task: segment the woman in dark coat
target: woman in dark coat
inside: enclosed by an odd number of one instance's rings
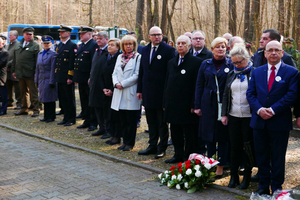
[[[54,121],[56,117],[55,112],[55,102],[57,99],[57,92],[55,82],[55,66],[56,52],[50,49],[53,39],[52,37],[48,35],[44,35],[42,38],[44,50],[40,51],[38,55],[36,67],[35,81],[38,85],[39,93],[39,101],[43,103],[44,105],[44,118],[40,120],[48,123]]]
[[[252,152],[254,147],[250,144],[253,142],[253,132],[250,126],[251,114],[249,104],[246,97],[246,92],[248,88],[250,76],[253,68],[248,51],[243,44],[236,44],[229,54],[235,69],[228,74],[223,96],[222,113],[222,122],[224,126],[228,125],[231,148],[230,152],[231,156],[230,174],[231,176],[228,188],[235,188],[239,183],[238,168],[243,160],[245,167],[243,180],[239,188],[244,189],[248,188],[251,178],[251,172],[254,159]]]
[[[217,92],[216,77],[219,88],[219,94],[220,102],[222,102],[223,93],[227,76],[227,74],[234,68],[230,63],[229,65],[230,60],[226,57],[226,53],[227,41],[225,38],[217,37],[211,43],[213,58],[204,61],[201,66],[199,70],[196,84],[195,103],[195,113],[202,117],[202,121],[200,121],[199,132],[202,138],[207,144],[207,149],[208,157],[212,157],[216,152],[216,143],[218,143],[218,158],[220,163],[218,164],[216,172],[217,178],[221,178],[223,174],[223,166],[227,164],[228,148],[228,141],[229,139],[227,126],[223,126],[223,124],[217,118],[221,116],[218,113],[218,97]]]
[[[116,38],[113,38],[108,41],[108,45],[107,50],[108,50],[107,59],[104,65],[103,66],[102,72],[100,76],[101,84],[101,88],[104,94],[103,108],[105,124],[106,126],[110,131],[111,138],[105,142],[108,144],[111,145],[120,144],[120,139],[121,135],[120,130],[120,120],[118,112],[115,111],[111,109],[111,104],[114,88],[112,80],[112,74],[114,70],[116,61],[118,56],[120,53],[120,40]]]

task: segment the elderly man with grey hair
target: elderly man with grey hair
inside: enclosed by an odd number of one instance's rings
[[[19,84],[19,80],[18,79],[13,77],[11,71],[15,47],[18,45],[19,41],[17,40],[18,36],[18,32],[15,30],[13,30],[9,32],[9,44],[6,46],[6,50],[7,48],[9,54],[8,58],[7,67],[7,79],[6,83],[8,98],[8,107],[12,107],[13,105],[14,99],[14,95],[13,95],[15,92],[16,106],[14,109],[21,109],[21,104],[22,106],[21,100],[21,96]]]
[[[182,35],[177,38],[177,45],[178,55],[168,62],[166,82],[164,94],[164,101],[163,105],[165,110],[165,121],[170,123],[171,135],[175,151],[174,155],[171,159],[164,161],[167,163],[175,163],[187,160],[190,154],[196,152],[198,136],[198,124],[199,118],[194,112],[194,98],[196,81],[199,68],[203,60],[189,53],[189,49],[191,46],[191,42],[188,36]]]
[[[200,30],[195,30],[197,31],[193,31],[191,38],[191,42],[192,46],[190,49],[190,53],[204,60],[212,58],[212,52],[206,48],[205,43],[205,34],[204,32]]]
[[[233,37],[229,40],[228,45],[230,49],[231,51],[236,43],[240,43],[245,44],[244,40],[240,37],[239,36],[235,36]]]

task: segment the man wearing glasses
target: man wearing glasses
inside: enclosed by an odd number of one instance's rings
[[[256,160],[259,171],[259,189],[255,192],[260,195],[265,194],[270,194],[269,185],[273,193],[278,189],[282,189],[282,184],[284,183],[285,169],[285,158],[289,135],[289,131],[293,129],[291,108],[297,99],[298,83],[298,70],[292,66],[285,64],[282,60],[284,53],[281,44],[277,41],[270,41],[266,46],[264,53],[267,61],[267,64],[260,66],[253,71],[247,92],[247,99],[252,110],[252,116],[250,124],[253,130]]]
[[[168,129],[167,125],[164,121],[163,100],[164,87],[167,69],[167,65],[169,60],[175,56],[175,49],[162,41],[162,32],[160,28],[154,25],[149,31],[149,38],[151,42],[147,46],[142,49],[142,55],[138,81],[137,96],[139,100],[143,99],[143,104],[145,108],[147,122],[149,127],[149,145],[147,149],[142,151],[138,152],[139,155],[144,155],[155,154],[155,159],[161,158],[165,156],[165,151],[167,147],[168,137]]]
[[[268,29],[264,31],[259,42],[260,42],[260,46],[256,53],[254,54],[253,59],[253,64],[254,68],[256,68],[263,65],[267,63],[267,59],[266,58],[264,55],[264,51],[266,47],[266,46],[269,42],[274,40],[280,42],[281,37],[279,31],[275,29]],[[293,60],[292,56],[285,52],[284,53],[282,59],[282,61],[286,64],[296,67],[296,66]]]
[[[206,48],[205,43],[205,33],[203,31],[197,30],[195,31],[194,31],[191,37],[192,47],[190,50],[190,53],[194,54],[193,55],[198,57],[204,60],[212,58],[212,52]]]

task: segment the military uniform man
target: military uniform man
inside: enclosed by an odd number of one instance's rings
[[[82,42],[78,49],[74,64],[74,74],[73,81],[78,83],[80,99],[82,111],[82,116],[85,120],[83,124],[76,128],[85,128],[89,127],[88,131],[92,131],[96,129],[97,123],[96,117],[94,111],[88,106],[89,100],[89,93],[90,89],[88,84],[88,80],[90,76],[91,67],[92,63],[93,56],[95,52],[99,47],[97,44],[97,42],[92,39],[92,34],[93,28],[86,26],[80,26],[80,30],[79,30],[81,42]]]
[[[59,125],[70,126],[76,123],[76,110],[75,97],[73,77],[74,73],[74,62],[77,51],[77,45],[70,40],[70,35],[72,28],[68,26],[64,25],[60,25],[60,29],[58,29],[61,41],[61,42],[56,49],[57,55],[55,66],[56,66],[55,72],[56,74],[56,80],[58,87],[58,95],[61,107],[64,111],[64,117],[62,121],[57,124]]]
[[[33,109],[33,114],[30,116],[35,117],[39,115],[39,107],[38,94],[38,90],[34,82],[34,78],[36,66],[37,56],[39,51],[41,50],[40,47],[33,39],[34,28],[28,27],[23,29],[23,37],[24,37],[21,41],[16,47],[14,51],[14,55],[12,69],[13,77],[19,79],[19,84],[21,93],[22,105],[21,110],[14,115],[28,115],[29,104],[28,95],[28,91],[30,95],[31,104]]]

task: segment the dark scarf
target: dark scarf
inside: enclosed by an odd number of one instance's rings
[[[126,54],[124,51],[121,58],[122,69],[123,71],[126,65],[129,61],[131,58],[135,58],[136,54],[137,53],[133,52]]]
[[[225,63],[226,57],[227,56],[223,56],[225,57],[220,60],[215,59],[214,55],[213,57],[213,63],[215,64],[217,72],[218,71],[219,71],[224,63]]]
[[[235,67],[234,68],[234,73],[238,76],[236,77],[242,81],[240,82],[243,82],[245,78],[245,75],[250,73],[253,68],[252,63],[253,62],[249,62],[247,66],[243,68],[239,69]]]

